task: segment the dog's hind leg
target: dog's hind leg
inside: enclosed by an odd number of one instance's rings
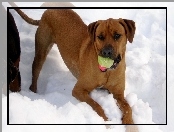
[[[37,91],[37,81],[41,70],[44,62],[45,62],[47,54],[48,54],[51,49],[53,45],[51,34],[51,29],[45,25],[44,26],[44,27],[39,26],[36,33],[35,40],[35,55],[32,67],[32,83],[30,87],[30,90],[36,93]]]

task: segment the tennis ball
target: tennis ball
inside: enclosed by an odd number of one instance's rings
[[[109,58],[106,58],[99,56],[98,57],[98,62],[101,67],[110,68],[113,64],[114,62],[115,61]]]

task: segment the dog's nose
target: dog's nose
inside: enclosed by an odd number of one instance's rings
[[[103,48],[102,52],[101,52],[103,57],[107,57],[111,58],[113,54],[113,47],[112,46],[108,46],[104,48]]]

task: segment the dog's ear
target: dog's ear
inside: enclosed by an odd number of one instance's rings
[[[132,43],[134,36],[136,27],[135,26],[135,22],[133,20],[123,19],[120,18],[119,20],[121,21],[118,21],[122,24],[126,31],[127,37],[129,42]]]
[[[97,20],[96,22],[90,23],[88,26],[88,32],[91,39],[93,42],[95,39],[95,33],[96,29],[99,24]]]

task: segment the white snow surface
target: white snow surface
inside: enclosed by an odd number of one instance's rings
[[[40,131],[45,132],[49,131],[54,132],[58,131],[65,132],[75,131],[94,132],[98,131],[101,132],[124,132],[126,128],[125,125],[106,125],[109,124],[121,124],[122,113],[116,104],[117,101],[113,98],[113,95],[106,92],[95,89],[90,95],[93,99],[101,105],[110,121],[104,121],[87,103],[78,101],[71,93],[76,81],[65,65],[59,53],[57,46],[55,44],[47,57],[46,61],[44,64],[38,80],[38,93],[34,93],[29,90],[29,87],[31,83],[31,72],[35,49],[34,39],[37,27],[27,23],[13,10],[11,10],[18,28],[20,34],[21,46],[21,55],[20,68],[22,80],[21,93],[9,93],[9,123],[12,124],[106,124],[104,125],[79,125],[81,126],[73,125],[68,126],[62,125],[47,125],[43,126],[39,125],[30,126],[22,125],[7,125],[7,97],[4,90],[2,96],[2,132],[9,132],[13,131],[22,132]],[[136,24],[136,31],[133,43],[127,43],[126,60],[126,84],[125,97],[132,109],[134,122],[137,124],[166,124],[166,57],[168,57],[168,86],[167,88],[169,96],[173,91],[174,83],[174,69],[173,71],[174,63],[172,60],[174,56],[173,52],[174,48],[172,36],[174,29],[174,17],[168,17],[168,44],[166,44],[166,10],[164,9],[106,9],[102,10],[96,9],[75,9],[74,11],[78,13],[87,25],[90,23],[100,19],[115,18],[122,18],[134,20]],[[172,3],[92,3],[84,3],[72,2],[76,6],[110,6],[114,7],[125,6],[143,6],[147,7],[152,6],[168,7],[168,16],[172,16],[174,11],[172,7]],[[174,117],[168,115],[168,126],[150,125],[138,125],[139,132],[174,132],[174,128],[171,123],[172,119],[174,122]],[[44,11],[43,9],[26,9],[23,10],[26,14],[34,19],[40,19],[40,18]],[[26,4],[25,2],[19,2],[18,6],[39,6],[43,3],[36,3],[30,2]],[[168,96],[168,112],[172,112],[174,108],[174,103],[172,103],[172,97]],[[168,46],[168,55],[166,55],[166,45]],[[10,6],[4,2],[3,6]]]

